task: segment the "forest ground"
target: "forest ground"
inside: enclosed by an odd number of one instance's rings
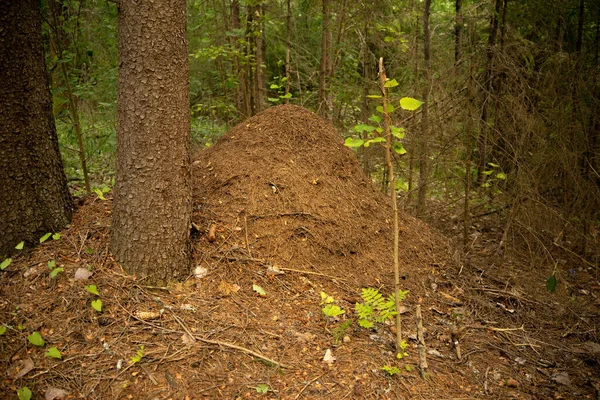
[[[410,291],[403,305],[403,333],[408,342],[407,357],[396,360],[392,325],[379,323],[371,331],[357,326],[354,308],[363,288],[376,288],[387,295],[393,286],[391,215],[386,196],[375,189],[360,171],[356,160],[330,125],[296,106],[275,107],[233,128],[217,144],[197,155],[194,162],[194,273],[185,282],[154,288],[127,275],[112,259],[108,250],[111,210],[110,193],[103,201],[95,195],[80,198],[73,222],[60,237],[19,253],[0,275],[0,322],[8,328],[0,338],[1,398],[16,398],[17,389],[27,385],[37,398],[135,399],[258,398],[303,399],[381,398],[460,399],[495,398],[536,399],[598,398],[600,387],[600,346],[598,336],[600,298],[599,271],[559,246],[549,249],[559,261],[557,290],[549,294],[545,283],[553,267],[533,264],[526,242],[512,239],[501,255],[496,251],[504,229],[500,213],[475,219],[467,253],[458,252],[461,222],[450,209],[431,203],[430,226],[402,212],[400,231],[402,286]],[[415,305],[421,303],[429,368],[420,377],[415,337]],[[320,292],[329,295],[346,313],[336,319],[323,316]],[[30,344],[26,336],[37,330],[46,341],[44,349]],[[52,279],[48,264],[53,259],[62,270]],[[57,347],[63,359],[44,356],[49,347]],[[400,370],[393,377],[382,370],[386,365]],[[93,309],[90,302],[102,299],[102,312]],[[328,348],[336,360],[322,361]],[[92,284],[97,286],[98,296],[84,288]],[[212,225],[216,231],[214,239],[208,234]],[[346,331],[341,323],[352,320]]]

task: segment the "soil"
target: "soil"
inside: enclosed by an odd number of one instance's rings
[[[37,398],[136,399],[259,398],[302,399],[358,399],[597,398],[600,385],[600,347],[598,336],[600,286],[596,268],[562,249],[552,249],[562,261],[556,271],[559,283],[554,294],[546,291],[547,266],[532,265],[525,249],[513,244],[502,254],[492,251],[503,233],[493,215],[478,220],[467,256],[455,250],[458,225],[445,209],[434,210],[433,227],[402,212],[400,219],[400,260],[403,289],[410,291],[403,303],[403,336],[408,342],[406,358],[396,359],[394,324],[382,323],[369,330],[358,326],[354,309],[363,288],[375,288],[386,295],[393,291],[392,216],[389,199],[364,176],[355,157],[332,126],[307,110],[290,105],[273,107],[233,128],[213,146],[198,153],[194,160],[194,273],[184,282],[162,287],[152,287],[129,276],[114,262],[108,250],[111,209],[110,195],[103,201],[94,195],[81,199],[72,223],[59,238],[20,252],[0,275],[0,323],[8,328],[0,338],[1,398],[16,398],[17,389],[27,385]],[[422,309],[428,368],[421,370],[417,353],[415,309],[418,303]],[[334,318],[322,314],[322,291],[346,312]],[[31,345],[26,337],[37,330],[46,342],[44,349]],[[43,355],[49,347],[56,347],[63,357],[59,360]],[[48,265],[49,259],[64,270],[52,279]],[[87,279],[74,279],[80,267],[93,273]],[[102,312],[94,311],[90,302],[102,299]],[[399,368],[393,377],[382,371],[383,366]],[[84,287],[96,284],[99,295],[92,294]],[[345,332],[340,327],[345,321],[353,321]],[[328,349],[335,360],[323,361]]]

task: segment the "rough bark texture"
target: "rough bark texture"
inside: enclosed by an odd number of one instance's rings
[[[121,1],[119,13],[119,72],[116,185],[114,198],[111,249],[116,259],[128,272],[155,284],[163,283],[186,276],[189,272],[191,203],[189,147],[189,98],[185,0],[162,0],[158,1]]]
[[[52,107],[44,56],[41,31],[41,21],[36,0],[5,0],[0,3],[0,63],[2,70],[0,89],[0,185],[0,256],[9,254],[17,243],[24,240],[35,244],[44,233],[58,231],[70,222],[73,206],[63,169],[52,112]]]

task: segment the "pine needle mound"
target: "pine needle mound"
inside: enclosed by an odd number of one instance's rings
[[[393,269],[392,252],[392,215],[388,197],[379,191],[362,172],[354,153],[343,144],[342,138],[333,126],[310,111],[294,105],[281,105],[269,109],[234,127],[213,146],[201,152],[194,163],[195,204],[200,204],[193,220],[202,230],[214,223],[222,239],[214,241],[214,248],[228,248],[221,243],[227,238],[229,247],[249,252],[253,257],[281,267],[317,271],[330,275],[341,276],[357,285],[392,284]],[[406,276],[435,262],[436,254],[446,254],[444,241],[426,225],[403,213],[400,218],[400,233],[402,274]],[[200,241],[199,252],[212,253],[205,241]],[[244,242],[247,233],[249,246]]]

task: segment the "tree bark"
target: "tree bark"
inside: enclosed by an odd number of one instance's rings
[[[425,0],[423,15],[424,43],[424,66],[423,70],[424,84],[422,100],[423,104],[421,110],[421,135],[419,139],[419,184],[417,202],[417,216],[422,217],[425,212],[425,206],[427,191],[427,187],[429,183],[429,148],[428,106],[430,87],[430,46],[431,36],[429,20],[431,3],[431,0]]]
[[[116,260],[122,264],[126,270],[151,284],[164,284],[170,280],[184,278],[189,272],[190,256],[191,195],[189,145],[190,127],[187,42],[186,33],[186,0],[164,0],[160,2],[141,2],[125,1],[120,3],[118,24],[119,62],[117,148],[117,162],[111,248]]]
[[[285,86],[285,93],[286,97],[285,100],[285,104],[289,104],[289,99],[287,96],[290,91],[291,67],[290,63],[291,43],[291,0],[287,0],[286,30],[286,47],[285,70],[285,75],[286,79]]]
[[[322,0],[322,13],[323,17],[322,34],[321,62],[320,65],[320,75],[318,97],[318,112],[323,118],[330,119],[330,114],[329,105],[327,104],[328,74],[329,69],[328,66],[330,62],[329,57],[330,34],[329,21],[329,0]]]
[[[583,39],[584,16],[585,14],[585,0],[580,0],[579,9],[578,25],[578,29],[576,47],[576,52],[581,54]]]
[[[455,65],[457,68],[460,64],[462,57],[462,35],[464,22],[463,18],[462,7],[462,0],[456,0],[455,3],[456,16],[455,31]]]
[[[0,62],[3,72],[0,87],[0,163],[0,224],[2,230],[0,237],[0,256],[11,254],[18,242],[38,243],[39,237],[48,232],[57,232],[70,222],[73,210],[73,206],[63,168],[53,116],[51,99],[43,49],[40,16],[36,0],[5,0],[0,3]]]

